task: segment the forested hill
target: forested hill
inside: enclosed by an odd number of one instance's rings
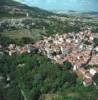
[[[13,16],[14,18],[14,16],[18,17],[16,16],[21,17],[25,17],[27,13],[27,11],[29,15],[33,17],[34,15],[36,17],[37,15],[37,17],[40,16],[40,17],[43,16],[43,17],[46,16],[54,14],[53,13],[46,11],[36,7],[30,7],[26,5],[22,4],[12,0],[1,0],[3,1],[0,0],[0,17],[5,17],[9,16],[7,17]]]

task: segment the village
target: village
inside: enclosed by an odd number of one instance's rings
[[[84,65],[88,64],[89,65],[97,65],[98,61],[98,46],[95,46],[94,48],[94,41],[93,43],[94,37],[94,33],[92,33],[89,29],[83,32],[73,33],[75,32],[69,33],[65,33],[61,35],[57,34],[49,37],[43,37],[45,38],[39,41],[34,44],[26,44],[23,46],[19,46],[15,44],[11,44],[7,47],[6,51],[11,57],[14,54],[32,53],[39,53],[46,56],[50,59],[51,59],[52,63],[57,63],[62,64],[67,61],[71,63],[73,66],[73,71],[78,77],[82,77],[84,86],[88,86],[94,84],[96,86],[98,85],[93,81],[93,77],[97,72],[98,74],[98,68],[94,67],[94,68],[85,69],[84,66]],[[0,46],[0,50],[2,48],[1,44]]]

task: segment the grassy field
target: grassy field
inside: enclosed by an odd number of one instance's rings
[[[25,37],[29,37],[35,40],[36,41],[42,38],[41,32],[42,33],[44,33],[43,30],[39,29],[34,29],[30,30],[26,29],[19,29],[21,30],[17,30],[9,31],[1,32],[0,34],[4,34],[2,35],[7,36],[14,39],[19,39]]]

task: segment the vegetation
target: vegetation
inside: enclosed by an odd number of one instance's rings
[[[13,39],[11,39],[0,34],[0,44],[4,46],[6,46],[11,43],[14,42]]]
[[[96,73],[93,78],[94,82],[95,80],[96,85],[98,85],[98,73]]]
[[[28,100],[48,100],[46,99],[53,100],[97,100],[98,96],[97,97],[98,90],[94,87],[92,86],[88,87],[84,87],[82,84],[82,80],[78,78],[76,78],[75,74],[70,71],[69,69],[73,67],[72,66],[69,62],[65,62],[64,65],[54,64],[46,57],[39,54],[34,54],[36,53],[30,54],[26,54],[9,56],[8,54],[4,53],[2,57],[2,59],[0,59],[0,99],[3,100],[24,100],[24,98]],[[2,40],[6,40],[5,39],[2,35],[2,38],[0,41]]]
[[[95,38],[94,41],[95,46],[98,45],[98,38]]]
[[[0,10],[0,16],[1,20],[6,17],[7,18],[24,18],[27,12],[29,12],[30,16],[29,17],[33,19],[35,23],[35,24],[32,28],[26,29],[25,28],[25,27],[21,29],[13,29],[9,30],[5,29],[4,31],[0,33],[0,43],[3,47],[3,49],[0,49],[0,52],[3,52],[1,57],[1,54],[0,57],[0,100],[52,100],[97,100],[98,98],[98,89],[97,89],[93,86],[88,87],[84,87],[82,83],[83,80],[81,78],[77,78],[75,74],[70,70],[73,66],[70,62],[66,62],[62,65],[50,63],[52,62],[46,57],[36,53],[28,54],[16,55],[10,56],[5,52],[4,51],[8,45],[8,44],[13,43],[20,45],[23,45],[29,43],[34,43],[34,42],[43,38],[43,36],[49,36],[57,33],[61,34],[65,32],[76,32],[81,31],[81,27],[84,28],[82,27],[90,24],[88,23],[84,23],[81,21],[74,20],[70,17],[66,15],[60,15],[51,13],[40,9],[35,7],[32,8],[22,4],[20,4],[11,0],[1,0],[0,2],[0,6],[7,5],[11,7],[12,10],[14,6],[15,7],[20,9],[21,10],[16,12],[16,11],[11,14],[9,11],[5,11],[1,9]],[[94,81],[95,79],[97,84],[98,82],[98,78],[97,80],[98,75],[94,75]],[[98,44],[98,39],[94,39],[95,44]],[[85,66],[85,68],[89,68],[93,66],[87,65],[89,66]],[[58,18],[53,18],[55,16]],[[22,14],[20,13],[23,12]]]
[[[22,45],[30,43],[34,43],[33,39],[32,38],[24,37],[20,39],[12,39],[8,37],[4,36],[0,34],[0,44],[4,46],[5,47],[12,43],[14,43],[18,45]]]
[[[68,70],[64,70],[61,65],[55,65],[50,62],[49,62],[47,58],[36,54],[26,55],[28,54],[22,54],[24,55],[16,56],[15,55],[10,57],[8,55],[4,55],[0,61],[0,72],[1,74],[4,78],[0,84],[1,87],[0,88],[1,93],[0,93],[2,100],[23,100],[26,96],[27,100],[32,100],[32,99],[36,100],[40,100],[40,98],[44,98],[43,95],[46,96],[45,94],[49,94],[50,98],[56,98],[54,100],[76,100],[82,100],[84,96],[88,96],[83,100],[92,100],[89,98],[96,100],[97,96],[97,92],[98,92],[94,87],[90,87],[84,88],[82,84],[79,84],[79,81],[81,82],[79,79],[78,82],[76,80],[76,78],[73,73],[72,73]],[[10,81],[7,81],[7,75],[9,75],[10,79]],[[9,87],[6,86],[9,84]],[[46,100],[48,99],[44,99],[42,100]],[[77,84],[75,83],[77,82]],[[51,100],[53,99],[49,99]],[[25,65],[22,65],[23,64]],[[53,96],[54,94],[54,97]]]
[[[92,24],[88,22],[83,22],[82,19],[80,18],[81,19],[79,22],[77,17],[77,20],[75,17],[68,15],[64,14],[58,15],[60,14],[56,14],[43,10],[40,9],[35,7],[29,7],[25,5],[19,3],[11,0],[2,0],[4,1],[0,1],[0,5],[2,5],[0,11],[0,19],[1,21],[9,18],[10,19],[14,18],[18,20],[18,19],[22,18],[30,18],[34,21],[31,21],[35,24],[32,26],[27,23],[29,22],[23,22],[28,24],[26,25],[30,27],[28,30],[26,27],[25,27],[17,29],[16,27],[9,28],[9,25],[5,26],[7,25],[6,24],[2,25],[7,27],[3,29],[5,30],[3,31],[2,32],[2,28],[1,26],[0,34],[5,34],[3,35],[8,36],[15,39],[16,38],[21,38],[26,37],[33,38],[34,41],[39,40],[43,38],[43,36],[49,36],[55,34],[60,34],[68,32],[78,32],[82,30],[84,30],[82,29],[89,25],[91,26]],[[3,5],[7,5],[9,8],[10,9],[3,8]],[[15,11],[11,10],[13,9],[17,9]],[[29,16],[27,17],[27,12]],[[86,19],[85,17],[84,19]]]
[[[65,69],[69,69],[73,68],[72,64],[70,62],[66,61],[63,63],[65,67]]]

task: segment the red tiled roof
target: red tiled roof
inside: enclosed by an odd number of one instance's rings
[[[85,84],[87,85],[91,85],[93,81],[92,79],[84,79]]]

